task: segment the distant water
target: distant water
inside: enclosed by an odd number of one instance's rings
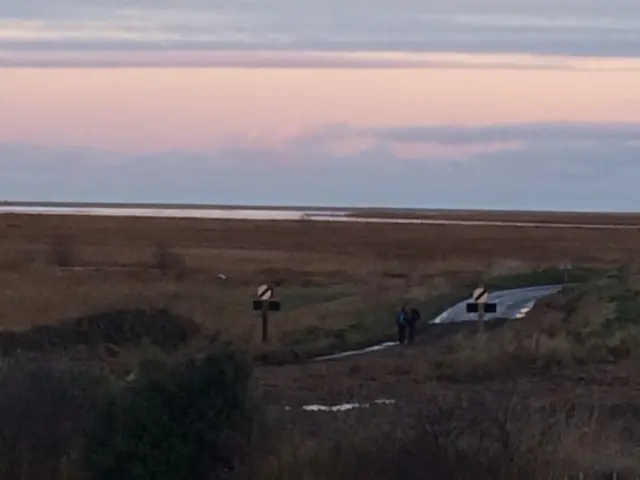
[[[0,213],[52,214],[114,216],[151,217],[198,218],[221,219],[270,220],[294,220],[313,219],[321,217],[346,216],[348,212],[337,212],[266,209],[233,209],[199,208],[195,209],[179,208],[154,208],[86,207],[36,206],[0,206]]]
[[[100,207],[48,206],[20,206],[0,205],[0,214],[6,213],[39,214],[43,215],[50,214],[143,217],[188,218],[217,219],[259,220],[284,220],[383,223],[450,225],[498,226],[523,227],[570,228],[606,229],[640,229],[638,225],[584,224],[548,223],[532,222],[468,220],[429,219],[409,218],[390,218],[358,217],[352,212],[341,210],[323,210],[319,211],[287,209],[209,208],[172,208]]]

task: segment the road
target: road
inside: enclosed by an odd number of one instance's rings
[[[495,314],[486,314],[485,319],[500,318],[519,319],[524,317],[533,306],[538,299],[556,293],[562,289],[564,285],[547,285],[545,286],[535,286],[493,291],[489,291],[488,302],[495,302],[497,306]],[[474,314],[466,314],[466,303],[471,300],[472,296],[454,305],[443,312],[430,323],[452,323],[476,319]],[[364,349],[356,350],[315,358],[315,361],[329,360],[364,354],[387,349],[397,345],[397,342],[386,342]]]
[[[492,302],[497,304],[497,312],[494,314],[485,314],[485,319],[489,320],[493,318],[503,318],[516,319],[524,317],[539,298],[556,293],[562,289],[563,285],[549,285],[547,286],[537,286],[494,291],[489,291],[489,295],[488,302]],[[466,314],[466,304],[471,300],[471,296],[448,309],[439,315],[432,323],[446,323],[463,321],[476,319],[475,314]]]

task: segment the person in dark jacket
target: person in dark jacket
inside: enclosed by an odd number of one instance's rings
[[[420,311],[414,307],[409,310],[407,325],[408,337],[408,343],[411,344],[415,341],[416,328],[417,324],[420,319]]]
[[[409,322],[410,314],[404,306],[399,309],[396,315],[396,323],[398,334],[398,341],[401,345],[405,343],[407,329]]]

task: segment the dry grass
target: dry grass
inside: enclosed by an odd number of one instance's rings
[[[467,221],[497,221],[543,223],[553,223],[587,225],[635,225],[640,226],[640,214],[634,213],[602,213],[580,212],[556,212],[534,211],[530,212],[514,211],[481,211],[449,210],[433,211],[413,210],[366,209],[353,211],[352,215],[361,217],[396,218],[443,219]]]
[[[541,301],[528,318],[477,335],[469,328],[440,339],[430,339],[428,328],[417,345],[333,362],[261,368],[256,371],[265,399],[272,405],[290,404],[288,432],[255,462],[266,473],[264,478],[357,479],[366,469],[367,478],[423,479],[426,472],[443,479],[635,478],[640,474],[637,446],[640,442],[640,377],[638,373],[640,338],[640,299],[632,272],[627,279],[614,275]],[[397,400],[393,407],[377,406],[364,411],[341,413],[309,413],[298,410],[305,404],[371,403],[380,398]]]
[[[298,288],[311,298],[317,291],[320,298],[344,292],[344,297],[360,297],[360,303],[391,289],[394,293],[423,295],[438,282],[450,283],[469,275],[511,273],[543,266],[554,266],[566,259],[585,266],[603,267],[617,264],[640,250],[640,231],[604,231],[489,227],[407,225],[337,224],[309,222],[268,222],[174,219],[1,215],[0,220],[0,281],[4,292],[0,307],[2,326],[16,327],[55,320],[59,316],[107,306],[133,298],[156,303],[162,298],[182,297],[180,302],[202,312],[198,317],[229,316],[227,323],[238,322],[240,312],[246,316],[244,304],[234,312],[220,311],[220,297],[231,300],[252,295],[256,284],[265,280],[279,285],[280,297],[288,298],[287,288]],[[73,270],[72,267],[97,267],[95,272]],[[222,282],[215,277],[219,274],[227,275],[228,281]]]
[[[263,433],[263,442],[254,455],[251,462],[238,472],[237,478],[292,479],[308,479],[313,480],[362,478],[381,479],[421,479],[425,477],[443,479],[506,479],[577,478],[579,473],[586,473],[585,478],[612,478],[606,476],[616,471],[618,478],[635,478],[640,472],[636,446],[640,438],[640,423],[627,412],[622,414],[615,408],[568,400],[531,401],[529,387],[516,384],[503,385],[501,391],[443,392],[424,392],[419,396],[405,395],[400,404],[338,413],[288,411],[273,411],[269,422],[271,429]]]
[[[243,258],[251,269],[286,263],[289,268],[324,272],[349,271],[360,273],[372,270],[371,260],[375,259],[374,270],[416,262],[422,267],[456,270],[460,268],[482,269],[497,259],[516,259],[524,262],[551,263],[571,259],[576,263],[593,262],[615,262],[638,250],[640,230],[608,230],[562,229],[535,227],[480,227],[453,225],[408,225],[329,223],[296,221],[277,221],[265,222],[224,220],[42,216],[4,215],[0,219],[0,228],[3,232],[3,242],[14,254],[35,255],[34,247],[46,247],[63,241],[77,246],[99,248],[107,261],[132,250],[139,254],[146,249],[162,245],[188,252],[195,262],[213,254],[211,267],[227,257],[229,261],[224,266],[238,268],[234,263]],[[112,251],[102,250],[110,246]]]
[[[131,308],[166,308],[197,321],[208,334],[216,332],[258,354],[304,349],[317,351],[374,341],[394,333],[392,313],[402,299],[418,305],[427,317],[469,290],[469,286],[482,279],[491,285],[549,279],[548,272],[530,273],[570,259],[575,266],[598,269],[615,267],[640,254],[640,231],[575,229],[319,223],[1,215],[0,226],[0,328],[18,330],[103,311]],[[632,320],[638,318],[634,290],[640,283],[632,268],[614,280],[588,286],[597,296],[555,297],[535,308],[528,320],[487,332],[483,337],[460,331],[436,340],[424,332],[415,346],[332,362],[260,367],[255,371],[262,398],[272,412],[261,443],[273,448],[258,449],[248,469],[238,473],[246,478],[283,479],[362,478],[363,464],[370,468],[367,478],[424,478],[424,471],[441,472],[443,478],[550,478],[549,471],[559,475],[615,469],[637,473],[639,382],[634,339],[640,338]],[[257,316],[249,309],[258,283],[273,283],[284,308],[272,318],[272,345],[260,347]],[[318,402],[372,401],[379,398],[398,398],[399,405],[343,414],[298,412],[295,407]],[[517,408],[508,427],[487,408],[506,405],[514,381],[518,386]],[[126,364],[135,364],[137,353],[120,352]],[[594,217],[593,222],[615,223]]]
[[[359,225],[304,222],[266,222],[175,219],[1,215],[0,220],[0,326],[17,329],[115,308],[134,307],[167,307],[196,319],[210,331],[221,330],[224,334],[239,341],[253,343],[257,336],[256,317],[249,309],[256,285],[265,281],[275,284],[285,309],[274,318],[274,342],[299,330],[315,326],[332,329],[349,325],[377,311],[395,308],[400,297],[423,303],[433,296],[450,292],[455,285],[486,273],[514,273],[557,263],[568,256],[584,265],[599,266],[616,262],[639,244],[640,234],[576,230],[515,229],[401,225]],[[577,244],[584,245],[580,258],[575,258]]]
[[[604,278],[561,293],[539,302],[525,319],[505,323],[504,327],[487,329],[483,335],[476,334],[476,325],[424,325],[416,345],[408,348],[397,348],[372,354],[329,362],[258,369],[257,374],[265,387],[266,394],[276,402],[293,401],[311,403],[315,401],[333,402],[350,401],[355,398],[367,401],[393,395],[400,391],[419,396],[426,383],[441,382],[458,385],[463,388],[488,382],[510,381],[520,378],[542,383],[554,378],[565,378],[572,371],[605,386],[613,377],[616,385],[631,389],[612,392],[613,397],[627,396],[635,401],[640,400],[640,376],[634,375],[633,369],[640,358],[637,354],[640,348],[640,294],[635,290],[622,286],[619,278]]]
[[[529,272],[544,267],[554,267],[567,258],[580,267],[601,268],[619,264],[640,251],[640,231],[570,229],[328,223],[285,221],[262,222],[188,219],[2,215],[0,224],[0,328],[21,329],[105,311],[127,308],[165,308],[196,320],[207,333],[221,332],[224,337],[261,352],[308,349],[317,352],[344,346],[366,344],[393,335],[392,313],[403,300],[419,306],[428,317],[466,293],[470,285],[481,280],[497,286],[501,276],[526,283],[544,279]],[[271,346],[259,346],[259,320],[250,308],[257,284],[265,282],[273,284],[284,308],[271,320]],[[543,341],[543,349],[562,348],[560,340]]]
[[[266,281],[274,285],[284,309],[273,316],[270,349],[312,347],[317,352],[347,343],[359,344],[371,342],[393,333],[391,314],[401,300],[407,300],[429,311],[434,304],[440,309],[443,297],[450,301],[460,295],[461,286],[502,275],[526,274],[536,268],[554,266],[568,257],[577,265],[600,268],[620,262],[639,245],[640,233],[633,232],[490,227],[322,223],[298,221],[264,222],[186,219],[1,215],[0,224],[0,327],[11,329],[22,329],[73,317],[122,308],[167,308],[194,319],[209,333],[220,331],[225,337],[259,350],[259,322],[250,308],[256,286]]]
[[[372,478],[424,479],[426,472],[441,479],[639,478],[640,468],[638,458],[640,439],[640,378],[638,371],[640,304],[633,270],[600,279],[541,301],[528,318],[493,329],[480,336],[467,331],[431,341],[427,330],[416,346],[333,362],[258,369],[257,374],[269,404],[291,404],[289,416],[290,430],[249,466],[249,476],[261,468],[267,478],[348,479],[363,475]],[[379,398],[394,399],[396,404],[347,413],[300,413],[300,406],[310,403],[336,404],[347,402],[370,403]]]

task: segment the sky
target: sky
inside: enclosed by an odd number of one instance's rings
[[[636,0],[55,0],[0,0],[0,200],[151,202],[242,204],[637,211],[640,200],[640,4]]]

